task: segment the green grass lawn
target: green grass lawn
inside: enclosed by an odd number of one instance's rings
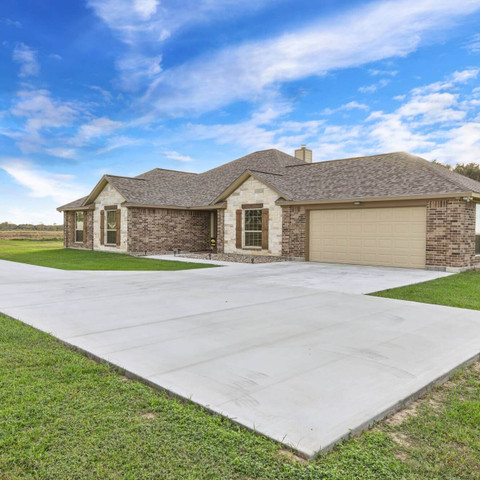
[[[374,293],[373,295],[383,297],[426,303],[444,305],[463,308],[480,310],[480,271],[470,271],[453,275],[422,283],[396,288]]]
[[[291,456],[278,444],[232,423],[223,417],[210,414],[190,402],[174,399],[137,381],[129,380],[105,364],[99,364],[57,342],[54,338],[12,319],[0,315],[0,480],[32,479],[59,480],[80,479],[179,479],[184,480],[219,479],[330,480],[461,479],[480,479],[480,369],[475,365],[457,375],[453,381],[431,393],[406,414],[399,415],[357,438],[343,443],[332,452],[312,462],[301,461]]]
[[[158,260],[134,257],[115,253],[66,249],[62,249],[62,242],[50,240],[0,240],[0,260],[6,260],[67,270],[136,270],[140,271],[161,270],[179,270],[214,267],[214,265],[205,264]]]

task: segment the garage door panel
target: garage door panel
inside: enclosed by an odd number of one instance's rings
[[[426,234],[426,207],[400,207],[395,208],[316,210],[310,211],[310,231],[309,244],[310,260],[327,262],[425,268]]]

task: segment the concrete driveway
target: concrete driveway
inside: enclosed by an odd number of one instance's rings
[[[242,424],[289,445],[305,456],[311,456],[354,431],[358,431],[400,405],[480,352],[480,312],[365,296],[366,292],[437,278],[446,274],[416,270],[303,263],[258,264],[173,272],[71,272],[0,261],[0,311],[50,333],[153,383],[225,415]]]

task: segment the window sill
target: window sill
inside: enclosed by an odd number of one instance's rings
[[[111,247],[116,247],[119,245],[115,244],[111,244],[105,243],[104,246]]]
[[[263,249],[260,247],[242,247],[242,250],[258,251],[262,251]]]

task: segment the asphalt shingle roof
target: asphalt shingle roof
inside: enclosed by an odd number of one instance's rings
[[[233,182],[248,170],[262,181],[279,192],[280,196],[296,201],[325,200],[446,194],[473,192],[480,193],[480,183],[432,163],[420,157],[403,152],[399,152],[363,157],[318,162],[310,164],[275,149],[271,149],[253,153],[200,174],[161,169],[157,168],[136,177],[123,177],[108,175],[104,176],[125,198],[127,202],[140,205],[190,207],[211,205]],[[88,197],[83,197],[60,208],[81,207]]]

